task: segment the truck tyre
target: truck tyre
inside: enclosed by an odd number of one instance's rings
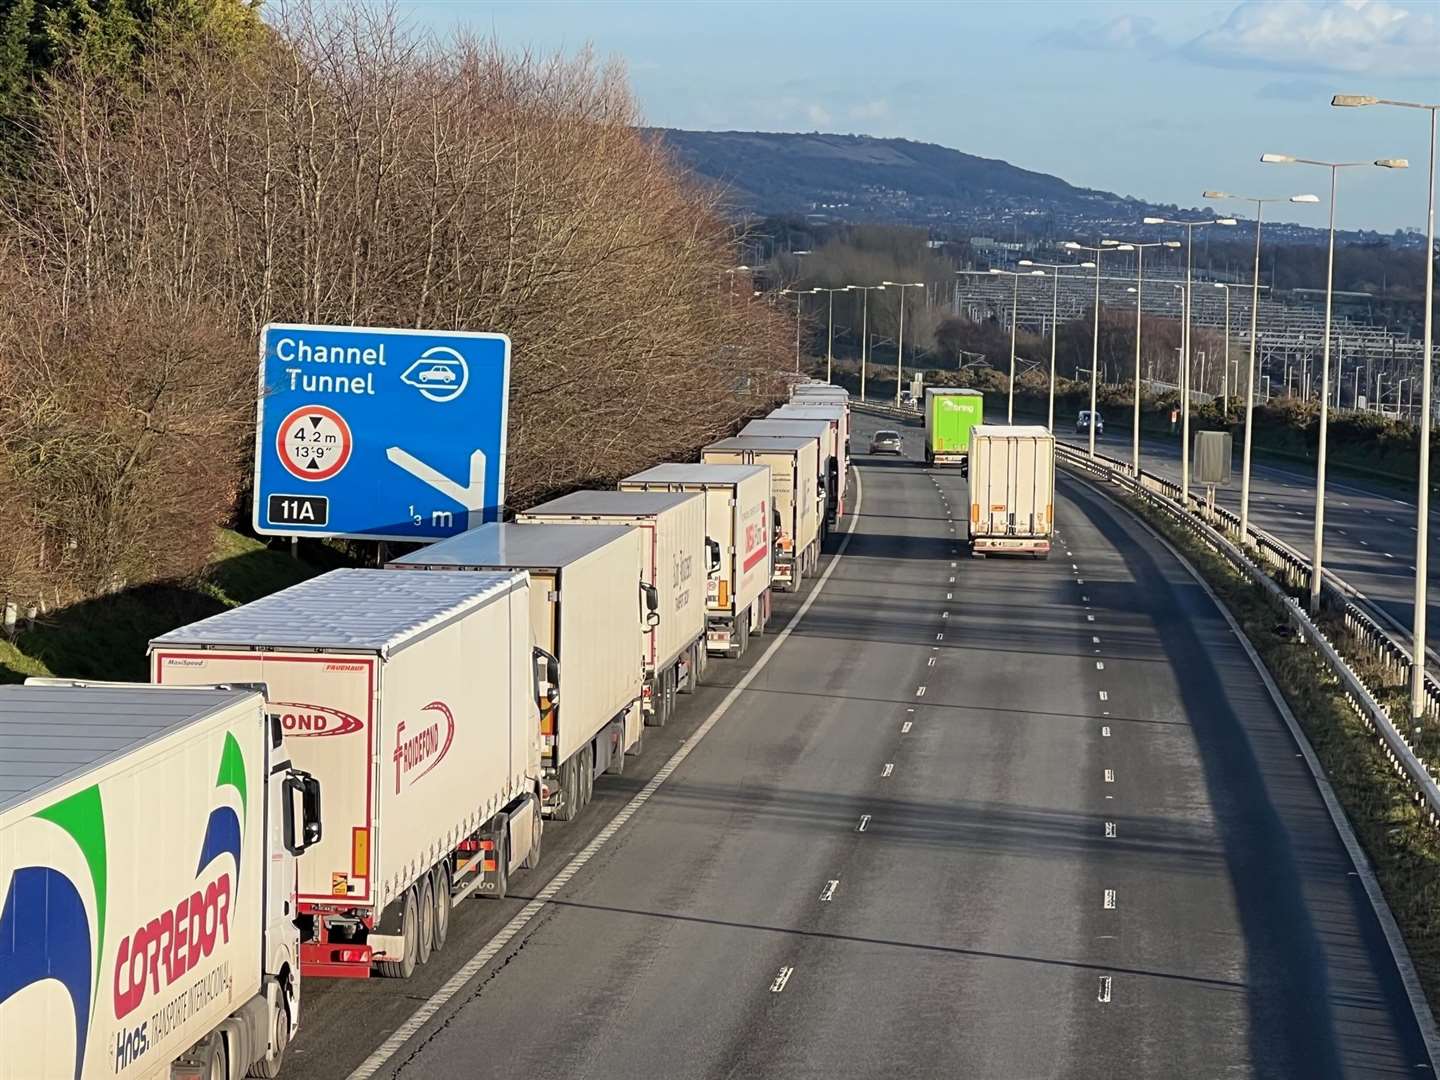
[[[582,749],[579,755],[580,763],[581,782],[580,787],[581,809],[589,804],[593,795],[594,773],[594,747],[593,742]]]
[[[657,672],[651,683],[651,709],[644,717],[644,726],[651,727],[660,727],[664,725],[666,719],[663,712],[663,695],[662,691],[663,673]]]
[[[208,1041],[205,1053],[205,1058],[208,1063],[206,1071],[206,1080],[229,1080],[230,1075],[227,1048],[223,1034],[219,1032],[214,1032]]]
[[[605,771],[606,775],[623,775],[625,758],[631,754],[639,754],[643,739],[643,735],[628,751],[624,750],[613,755],[606,767]]]
[[[560,766],[559,779],[561,791],[561,801],[554,815],[557,820],[566,821],[573,820],[578,814],[583,804],[581,797],[583,788],[579,768],[582,753],[578,752]]]
[[[487,898],[494,900],[504,900],[508,892],[509,834],[508,828],[497,834],[495,846],[496,868],[494,882],[496,887],[486,894]]]
[[[662,724],[668,721],[672,717],[677,706],[678,684],[677,673],[673,667],[666,671],[662,687],[664,704],[664,718]]]
[[[748,647],[750,615],[748,610],[739,615],[732,626],[732,636],[734,640],[734,647],[733,658],[738,659],[743,657]]]
[[[434,905],[433,934],[433,950],[437,952],[444,948],[448,937],[448,931],[452,908],[451,877],[448,863],[443,860],[432,870],[432,890]]]
[[[282,987],[282,1002],[274,1018],[274,1030],[270,1036],[274,1049],[250,1065],[247,1075],[265,1080],[273,1080],[278,1077],[283,1065],[285,1051],[288,1046],[291,1028],[289,1006],[290,997],[288,987]]]
[[[527,870],[534,870],[540,862],[542,850],[543,818],[536,812],[532,832],[531,845],[521,867]]]
[[[687,675],[683,686],[679,692],[689,695],[695,693],[698,687],[699,675],[699,662],[698,647],[696,643],[692,643],[687,652]]]
[[[707,675],[710,656],[708,644],[708,638],[702,638],[696,645],[698,661],[698,667],[699,681],[703,683]]]
[[[414,886],[418,890],[417,911],[417,962],[420,966],[428,963],[434,947],[435,913],[435,901],[432,876],[428,873]]]
[[[403,951],[399,960],[380,960],[375,964],[382,977],[407,979],[412,976],[417,965],[418,949],[418,916],[415,890],[413,886],[406,891],[402,907],[402,925]]]

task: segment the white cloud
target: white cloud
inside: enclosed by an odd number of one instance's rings
[[[1228,67],[1259,66],[1297,71],[1349,73],[1382,73],[1394,75],[1434,74],[1440,61],[1440,23],[1432,13],[1412,10],[1389,0],[1246,0],[1238,5],[1221,25],[1199,36],[1187,45],[1186,54],[1201,62]]]
[[[805,106],[804,112],[806,117],[817,129],[829,127],[832,121],[831,113],[821,105],[812,103]]]
[[[885,118],[889,116],[890,111],[888,102],[883,99],[876,99],[852,106],[849,110],[849,115],[852,119],[863,120],[875,120]]]
[[[1168,47],[1158,32],[1155,20],[1145,16],[1125,14],[1104,22],[1085,20],[1049,32],[1042,40],[1047,43],[1078,50],[1109,52],[1139,50],[1159,51]]]

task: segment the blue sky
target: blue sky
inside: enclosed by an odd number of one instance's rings
[[[785,0],[720,2],[401,0],[402,13],[442,36],[460,25],[495,36],[505,47],[573,51],[589,45],[600,55],[624,60],[648,123],[682,128],[850,132],[930,141],[1060,176],[1072,183],[1191,206],[1208,187],[1259,195],[1327,192],[1328,171],[1258,164],[1265,151],[1332,160],[1409,157],[1409,174],[1369,168],[1343,173],[1337,224],[1344,228],[1423,228],[1428,139],[1425,113],[1391,109],[1333,110],[1328,103],[1333,92],[1366,93],[1407,100],[1440,101],[1440,0],[1175,0],[1171,2],[1093,2],[1045,0],[951,3],[910,0],[810,3]],[[1324,225],[1324,206],[1275,215]]]

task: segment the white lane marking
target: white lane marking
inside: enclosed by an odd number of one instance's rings
[[[1367,541],[1361,538],[1360,543],[1363,546],[1369,546]]]
[[[901,734],[906,734],[910,732],[913,722],[909,721],[905,721],[902,725],[901,730]]]
[[[579,851],[536,896],[462,966],[350,1074],[349,1080],[368,1080],[383,1068],[401,1048],[533,920],[552,898],[556,896],[574,874],[584,867],[629,821],[681,765],[761,673],[818,599],[851,543],[863,503],[863,485],[858,469],[856,475],[856,507],[837,551],[804,602],[751,669],[737,683],[689,738],[685,740],[647,783],[584,848]],[[783,969],[786,980],[791,969]]]
[[[888,777],[892,775],[894,767],[894,763],[886,763],[882,770],[882,777]]]
[[[1348,531],[1342,528],[1338,530],[1341,535],[1348,535]]]
[[[942,631],[941,633],[937,633],[936,638],[937,641],[944,641],[944,635]]]
[[[916,696],[921,697],[925,696],[926,691],[927,687],[924,685],[922,685],[917,688],[916,692]]]
[[[1112,977],[1108,976],[1100,976],[1099,981],[1098,1002],[1103,1003],[1109,1003],[1111,1000],[1112,984]]]
[[[1111,728],[1107,725],[1102,727],[1101,731],[1102,737],[1111,737]]]
[[[950,564],[951,568],[956,568],[959,564],[953,560]],[[952,579],[952,583],[954,579],[952,576],[951,581]]]
[[[1081,598],[1082,602],[1088,602],[1088,595],[1084,595],[1082,594]]]
[[[1087,614],[1086,617],[1087,621],[1093,622],[1095,620],[1095,616],[1092,614]]]
[[[1390,517],[1386,517],[1386,521],[1391,524],[1396,524],[1395,519]]]
[[[1113,769],[1104,769],[1104,783],[1115,783],[1115,774]]]
[[[863,814],[860,818],[856,832],[865,832],[872,816],[868,814]]]
[[[942,619],[948,619],[949,615],[948,609],[947,611],[942,611]]]
[[[1077,584],[1082,585],[1086,584],[1083,578],[1077,578]]]
[[[1116,838],[1117,834],[1117,826],[1115,822],[1106,821],[1105,824],[1105,838]]]
[[[1105,889],[1103,897],[1103,909],[1108,910],[1112,910],[1116,908],[1116,891],[1113,889]]]
[[[776,978],[772,983],[770,989],[772,993],[780,993],[784,990],[794,971],[794,966],[784,966],[779,971]]]
[[[1385,557],[1388,559],[1393,559],[1394,555],[1390,553],[1386,552],[1388,553],[1384,553]]]
[[[827,883],[819,897],[819,902],[828,902],[832,900],[839,883],[839,879],[830,879]]]
[[[948,583],[953,585],[955,581],[955,575],[954,577],[953,575],[949,577],[949,581]]]
[[[946,597],[947,600],[951,600],[953,599],[953,595],[951,592],[947,592]]]
[[[1101,643],[1101,640],[1099,636],[1092,636],[1092,643],[1097,645]]]
[[[1072,570],[1078,571],[1078,565],[1072,563]]]
[[[1104,670],[1104,665],[1103,661],[1096,661],[1096,670]]]
[[[927,667],[934,667],[936,663],[936,657],[933,656],[928,659]]]
[[[1104,701],[1108,701],[1108,692],[1103,690],[1102,690],[1098,692],[1099,694],[1099,700]]]

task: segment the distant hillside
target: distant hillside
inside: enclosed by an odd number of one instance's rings
[[[745,132],[704,132],[664,129],[658,132],[693,172],[722,184],[738,207],[762,214],[821,214],[842,219],[906,221],[918,224],[946,222],[1001,225],[1046,216],[1068,225],[1117,217],[1130,220],[1146,205],[1111,193],[1076,187],[1059,178],[933,144],[852,135]]]

